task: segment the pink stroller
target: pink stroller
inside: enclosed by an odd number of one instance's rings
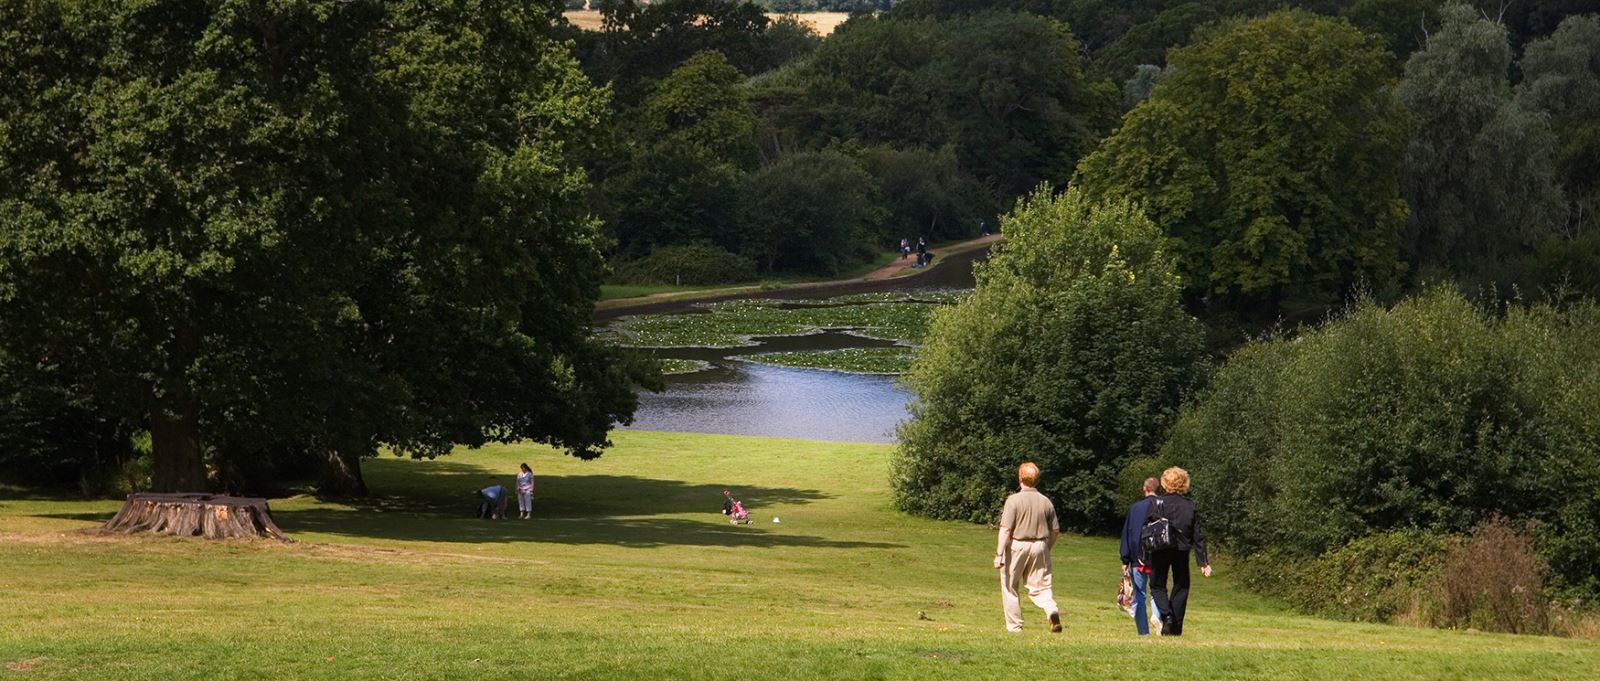
[[[749,515],[742,505],[742,502],[736,500],[733,502],[732,511],[730,515],[731,519],[731,524],[750,524]]]

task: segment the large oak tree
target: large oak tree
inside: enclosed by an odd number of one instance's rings
[[[587,177],[571,158],[597,125],[606,103],[561,45],[547,37],[557,5],[519,1],[157,0],[134,3],[43,1],[0,6],[0,357],[54,374],[89,394],[104,416],[144,425],[152,433],[156,490],[205,489],[205,462],[311,451],[327,458],[338,492],[362,492],[358,460],[384,446],[416,455],[438,455],[456,444],[531,438],[589,457],[605,445],[609,426],[630,416],[635,403],[622,361],[588,338],[587,325],[602,268],[598,227],[581,207]]]

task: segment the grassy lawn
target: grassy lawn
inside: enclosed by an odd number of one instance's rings
[[[1344,623],[1299,617],[1230,583],[1225,561],[1215,579],[1197,580],[1184,639],[1140,639],[1112,601],[1118,559],[1111,539],[1070,537],[1055,549],[1057,595],[1065,614],[1065,634],[1045,633],[1037,611],[1028,611],[1029,630],[1017,636],[1002,631],[996,573],[988,566],[995,534],[982,526],[909,518],[890,509],[886,446],[738,437],[624,431],[615,434],[616,448],[597,461],[581,462],[535,446],[493,447],[426,463],[384,458],[366,466],[377,499],[357,507],[297,498],[272,501],[275,517],[298,544],[105,537],[78,532],[112,515],[117,502],[67,500],[12,490],[0,492],[0,678],[680,678],[684,679],[935,678],[1453,679],[1458,678],[1594,678],[1600,643]],[[535,521],[474,521],[469,491],[495,481],[508,485],[519,461],[529,461],[540,477]],[[752,509],[755,525],[732,527],[717,513],[723,488],[733,489]]]

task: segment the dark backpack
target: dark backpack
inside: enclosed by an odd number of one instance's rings
[[[1173,548],[1174,544],[1170,521],[1162,516],[1148,520],[1141,531],[1139,544],[1142,552],[1145,557],[1151,556],[1155,552]]]

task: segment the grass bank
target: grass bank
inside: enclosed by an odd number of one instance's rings
[[[1056,549],[1057,587],[1067,631],[1050,636],[1030,611],[1028,632],[1008,636],[1001,625],[995,572],[988,565],[994,534],[985,527],[907,517],[892,510],[886,474],[889,446],[627,431],[616,433],[616,448],[597,461],[581,462],[535,446],[493,447],[425,463],[384,458],[366,466],[377,499],[355,507],[300,497],[272,501],[277,521],[300,542],[291,545],[96,536],[79,532],[110,516],[116,502],[66,500],[12,489],[0,496],[0,678],[680,678],[684,679],[939,678],[1453,679],[1458,678],[1591,678],[1600,655],[1597,642],[1349,624],[1297,616],[1232,584],[1224,562],[1217,577],[1197,583],[1184,639],[1140,639],[1111,601],[1117,564],[1112,540],[1070,537]],[[507,484],[521,460],[539,473],[537,520],[489,522],[471,519],[468,491],[494,480]],[[755,514],[753,526],[730,527],[716,511],[724,488],[735,490]]]

